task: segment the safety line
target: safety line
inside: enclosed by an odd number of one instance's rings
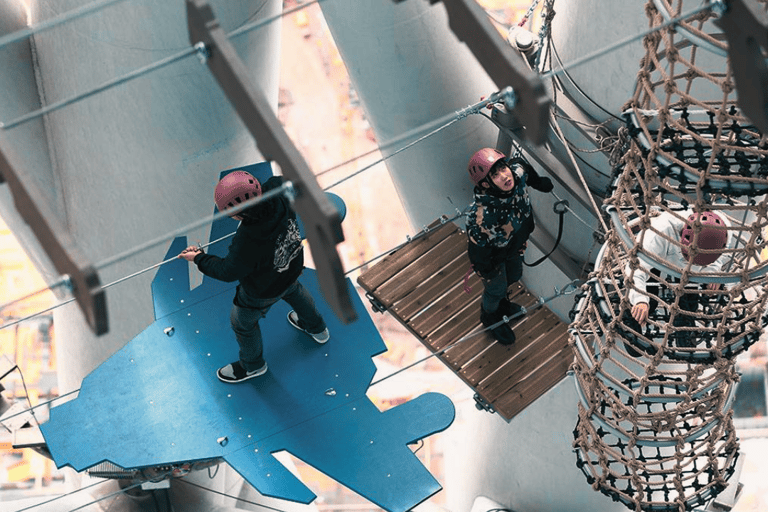
[[[24,28],[7,35],[0,37],[0,48],[17,41],[52,28],[69,21],[74,20],[105,8],[125,0],[101,0],[72,10],[39,23],[35,25]]]
[[[345,272],[345,276],[346,276],[363,267],[402,248],[412,242],[425,236],[435,229],[440,228],[437,226],[432,229],[426,227],[412,237],[408,236],[406,241],[355,267]],[[440,226],[458,219],[467,215],[468,208],[463,211],[459,211],[458,214],[450,218],[446,218],[443,223],[442,221]]]
[[[235,215],[243,210],[281,194],[292,196],[294,192],[293,182],[287,181],[281,185],[259,196],[246,201],[237,206],[202,219],[142,244],[105,260],[94,266],[99,271],[115,264],[163,243],[170,241],[183,234],[228,216]],[[57,282],[24,297],[10,302],[0,307],[1,311],[28,297],[66,285],[71,282],[69,276],[63,276]],[[75,301],[75,297],[65,301],[31,315],[6,324],[0,325],[1,330]],[[114,285],[158,267],[176,259],[171,258],[101,287],[103,289]],[[234,235],[230,234],[200,247],[206,247]]]
[[[12,415],[1,418],[5,421],[19,416],[28,413],[32,413],[33,410],[38,408],[44,406],[78,392],[80,391],[80,388],[77,389],[56,397],[52,399],[45,402],[42,402],[36,405]],[[18,365],[15,366],[18,367]]]
[[[281,509],[274,508],[267,505],[262,504],[247,500],[240,497],[233,496],[213,489],[208,488],[192,482],[187,481],[183,478],[177,480],[185,484],[199,488],[206,491],[243,502],[249,504],[262,507],[276,512],[286,512]]]
[[[223,218],[235,215],[244,210],[280,195],[287,194],[285,195],[292,196],[294,192],[294,187],[292,181],[286,181],[279,186],[266,192],[261,195],[248,200],[234,207],[194,222],[121,253],[113,256],[95,265],[96,270],[102,270],[156,246],[174,239],[179,236],[198,228],[215,222]]]
[[[405,371],[434,357],[441,355],[452,348],[466,341],[483,333],[494,329],[517,318],[527,314],[536,310],[558,297],[573,293],[578,289],[575,284],[581,281],[577,279],[570,282],[561,290],[555,289],[555,294],[547,298],[539,298],[537,302],[529,309],[524,307],[518,312],[511,316],[504,316],[503,319],[478,331],[468,334],[456,341],[440,350],[433,353],[371,383],[369,388]]]
[[[6,124],[0,125],[0,128],[8,130],[34,119],[100,93],[161,68],[181,60],[195,54],[197,50],[194,46],[180,52],[155,62],[151,64],[110,80],[90,90],[75,96],[54,102],[42,108],[24,115]]]
[[[489,98],[468,106],[461,110],[446,115],[438,119],[423,124],[379,146],[379,151],[387,149],[428,130],[433,130],[428,133],[388,155],[381,158],[369,165],[325,188],[326,191],[362,173],[446,128],[456,122],[472,114],[476,114],[483,108],[492,103],[503,101],[510,102],[510,98],[514,98],[514,92],[510,86],[500,91],[491,94]],[[324,174],[339,166],[335,167],[319,173]],[[355,160],[363,156],[353,158]],[[370,154],[370,151],[364,155]]]
[[[446,118],[453,118],[452,119],[446,123],[416,140],[388,155],[380,158],[374,162],[353,173],[326,187],[322,190],[326,191],[341,184],[358,175],[372,168],[388,159],[420,142],[446,128],[456,122],[459,118],[455,118],[454,119],[455,114],[451,114],[440,119],[436,122],[430,123],[430,127],[434,124],[439,124],[445,121]],[[417,128],[416,131],[421,131],[424,125],[421,127]],[[411,135],[410,131],[405,135]],[[400,137],[404,139],[408,137]]]
[[[526,24],[529,19],[533,14],[540,0],[533,0],[533,2],[525,14],[522,19],[517,25],[518,27],[522,27]]]
[[[104,290],[157,268],[169,263],[177,260],[178,256],[163,261],[124,277],[104,285],[100,289]],[[44,310],[40,311],[6,324],[0,325],[0,330],[7,328],[63,306],[76,301],[74,297],[57,304]],[[216,240],[203,245],[198,246],[201,250],[233,236],[235,231]],[[16,300],[19,301],[24,300],[24,298]]]
[[[250,24],[246,24],[227,34],[227,38],[233,38],[271,23],[276,20],[304,9],[314,4],[320,4],[326,0],[312,0],[308,2],[299,4],[291,8],[283,10],[280,14],[262,20],[251,22]]]
[[[182,51],[121,76],[117,77],[83,93],[52,103],[42,108],[24,115],[6,124],[0,123],[0,128],[8,130],[34,119],[120,85],[198,53],[198,47],[190,46]],[[237,35],[256,29],[315,3],[321,2],[326,0],[315,0],[311,2],[302,4],[260,21],[246,25],[226,35],[228,38]],[[112,3],[124,0],[108,0]]]
[[[40,425],[32,407],[30,396],[23,373],[20,367],[16,364],[16,371],[17,369],[21,380],[25,395],[26,400],[30,408],[29,411],[34,420],[37,427],[39,430]]]
[[[551,70],[541,75],[542,80],[544,80],[558,76],[569,70],[616,50],[628,44],[632,43],[667,27],[676,25],[682,21],[704,11],[714,8],[713,2],[705,2],[703,5],[677,17],[668,20],[652,28],[626,38],[610,46],[597,50],[571,62],[557,70]]]
[[[64,494],[55,497],[47,501],[42,502],[25,508],[19,509],[13,512],[24,512],[51,503],[60,499],[66,497],[73,495],[78,492],[85,490],[104,483],[108,481],[107,479],[100,481]]]

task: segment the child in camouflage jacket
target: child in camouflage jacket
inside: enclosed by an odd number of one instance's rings
[[[474,202],[470,208],[466,225],[468,240],[468,256],[475,272],[481,277],[484,287],[482,300],[481,321],[485,326],[490,326],[520,311],[521,307],[508,299],[507,294],[508,287],[522,277],[523,256],[529,236],[534,229],[533,215],[527,191],[527,185],[541,192],[551,192],[554,186],[549,178],[539,176],[530,164],[521,158],[507,158],[500,152],[491,148],[483,148],[475,153],[469,161],[468,170],[474,185]],[[509,324],[503,323],[491,331],[501,344],[512,344],[515,340],[515,335]]]

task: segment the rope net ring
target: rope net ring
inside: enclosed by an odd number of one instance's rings
[[[686,511],[710,501],[727,486],[738,458],[738,442],[732,422],[732,406],[739,377],[734,359],[756,342],[768,324],[766,282],[768,275],[765,234],[768,230],[768,142],[739,109],[724,36],[714,24],[715,13],[706,10],[672,27],[665,27],[646,37],[635,92],[623,109],[628,143],[616,166],[604,207],[612,224],[589,281],[582,286],[571,314],[570,342],[575,356],[572,370],[579,400],[574,442],[577,465],[594,488],[636,511]],[[652,28],[682,14],[684,0],[647,0],[646,11]],[[638,309],[633,317],[633,304],[647,303],[647,319]],[[718,222],[704,226],[703,215]],[[705,240],[726,240],[724,247]]]

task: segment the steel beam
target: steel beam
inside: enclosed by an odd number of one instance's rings
[[[0,183],[7,183],[13,196],[15,206],[21,216],[30,227],[57,271],[62,275],[67,277],[72,289],[72,293],[92,330],[98,336],[108,333],[108,319],[105,292],[102,288],[98,274],[95,268],[79,251],[74,241],[45,201],[43,196],[33,183],[25,181],[17,166],[12,165],[13,155],[4,138],[0,138]]]

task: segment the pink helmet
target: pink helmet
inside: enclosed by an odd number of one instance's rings
[[[222,212],[246,201],[262,194],[260,183],[256,178],[246,171],[233,171],[222,178],[215,187],[214,196],[215,202],[218,210]]]
[[[689,253],[687,249],[693,242],[695,234],[695,228],[694,224],[697,218],[700,220],[701,226],[696,245],[697,249],[712,250],[713,252],[694,254],[693,263],[700,266],[708,265],[715,261],[722,253],[722,249],[726,248],[727,240],[726,224],[720,216],[712,212],[691,213],[681,232],[682,253],[687,261],[689,258]]]
[[[468,166],[468,169],[471,179],[477,186],[489,173],[494,164],[505,157],[502,153],[495,149],[491,148],[483,148],[474,153],[470,159]]]

